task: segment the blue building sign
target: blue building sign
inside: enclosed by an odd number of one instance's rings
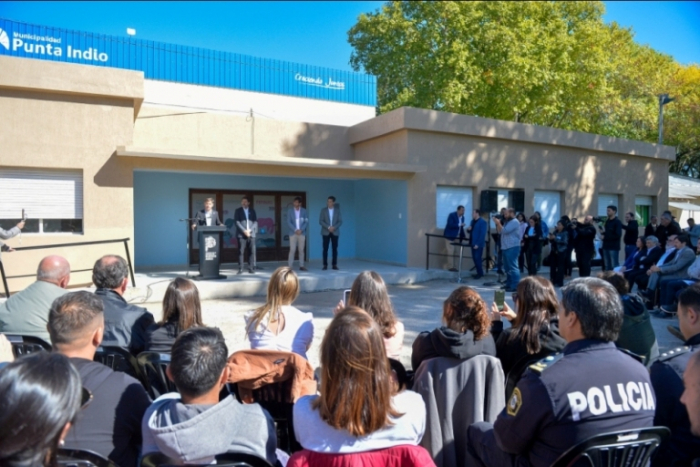
[[[369,106],[376,106],[376,78],[371,75],[337,70],[276,60],[259,58],[246,55],[137,39],[130,37],[117,37],[28,24],[0,18],[0,55],[39,59],[143,71],[146,79],[177,82],[334,101]]]

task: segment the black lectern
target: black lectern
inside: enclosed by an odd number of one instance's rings
[[[197,226],[199,245],[199,276],[194,277],[195,280],[224,279],[227,277],[219,274],[220,264],[220,254],[221,250],[220,241],[220,234],[226,230],[226,226]]]

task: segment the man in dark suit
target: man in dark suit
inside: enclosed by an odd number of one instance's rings
[[[155,322],[153,315],[144,308],[128,303],[123,297],[128,285],[128,277],[129,271],[127,262],[122,257],[114,255],[106,255],[99,259],[94,265],[92,277],[93,282],[96,287],[95,295],[99,296],[104,305],[104,338],[101,345],[122,347],[135,355],[145,350],[147,338],[146,329]]]
[[[322,227],[323,249],[323,270],[327,270],[327,260],[329,244],[332,244],[332,268],[338,271],[337,260],[338,254],[337,250],[338,246],[339,229],[342,224],[342,218],[339,206],[335,206],[335,196],[329,196],[327,200],[327,206],[321,210],[319,222]]]
[[[644,237],[653,236],[651,235],[656,236],[656,229],[657,229],[659,225],[658,223],[658,219],[656,215],[652,215],[650,219],[650,221],[645,228],[645,229]]]
[[[472,252],[472,256],[476,270],[476,274],[472,276],[475,280],[483,277],[483,253],[486,243],[485,239],[487,231],[487,225],[485,220],[481,216],[481,212],[479,209],[475,209],[472,214],[472,220],[467,230],[470,234],[470,243]]]
[[[244,255],[246,249],[249,249],[249,273],[254,274],[256,266],[256,248],[257,218],[255,210],[250,207],[250,202],[247,196],[244,196],[241,201],[241,207],[237,208],[234,214],[234,219],[237,229],[237,235],[239,250],[239,267],[238,274],[243,273]]]
[[[222,225],[218,215],[217,211],[213,209],[214,205],[214,201],[213,198],[207,198],[204,202],[204,209],[200,210],[195,216],[195,220],[191,226],[193,231],[198,225],[203,226],[217,226]]]
[[[458,271],[455,264],[457,259],[454,256],[454,249],[451,243],[457,241],[462,242],[466,239],[464,214],[465,210],[463,205],[458,206],[456,211],[449,214],[443,235],[448,241],[448,254],[453,256],[453,267],[449,270],[454,272]]]

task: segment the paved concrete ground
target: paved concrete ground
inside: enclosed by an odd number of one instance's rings
[[[442,310],[442,303],[458,284],[447,280],[436,280],[417,284],[393,285],[388,287],[398,317],[404,323],[406,331],[401,361],[410,368],[411,344],[419,332],[432,329],[440,325]],[[259,297],[219,300],[207,300],[203,302],[203,316],[205,324],[218,327],[223,331],[230,351],[248,348],[248,343],[245,339],[243,313],[264,303],[264,297]],[[314,316],[315,330],[314,342],[308,354],[311,364],[316,368],[319,364],[318,350],[325,330],[332,318],[332,310],[342,297],[342,290],[301,293],[294,305],[303,311],[312,312]],[[666,331],[667,324],[677,325],[677,319],[664,319],[653,316],[652,321],[658,340],[661,352],[683,344]],[[468,280],[465,284],[476,288],[485,300],[490,303],[493,299],[493,293],[496,287],[483,285],[484,279],[478,281]],[[149,303],[144,305],[159,319],[161,312],[159,304]],[[506,294],[507,302],[513,307],[510,294]]]

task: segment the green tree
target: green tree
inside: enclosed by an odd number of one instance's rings
[[[610,93],[608,79],[614,70],[608,54],[610,39],[609,29],[602,21],[603,6],[601,2],[389,2],[376,12],[361,15],[347,35],[353,48],[351,64],[355,70],[364,70],[378,77],[379,111],[385,112],[404,105],[494,118],[589,131],[595,122],[590,112]]]
[[[668,93],[676,99],[665,107],[664,126],[664,144],[676,146],[677,152],[677,160],[671,164],[671,171],[700,179],[700,66],[696,65],[689,66],[679,66],[671,78],[668,87]]]

